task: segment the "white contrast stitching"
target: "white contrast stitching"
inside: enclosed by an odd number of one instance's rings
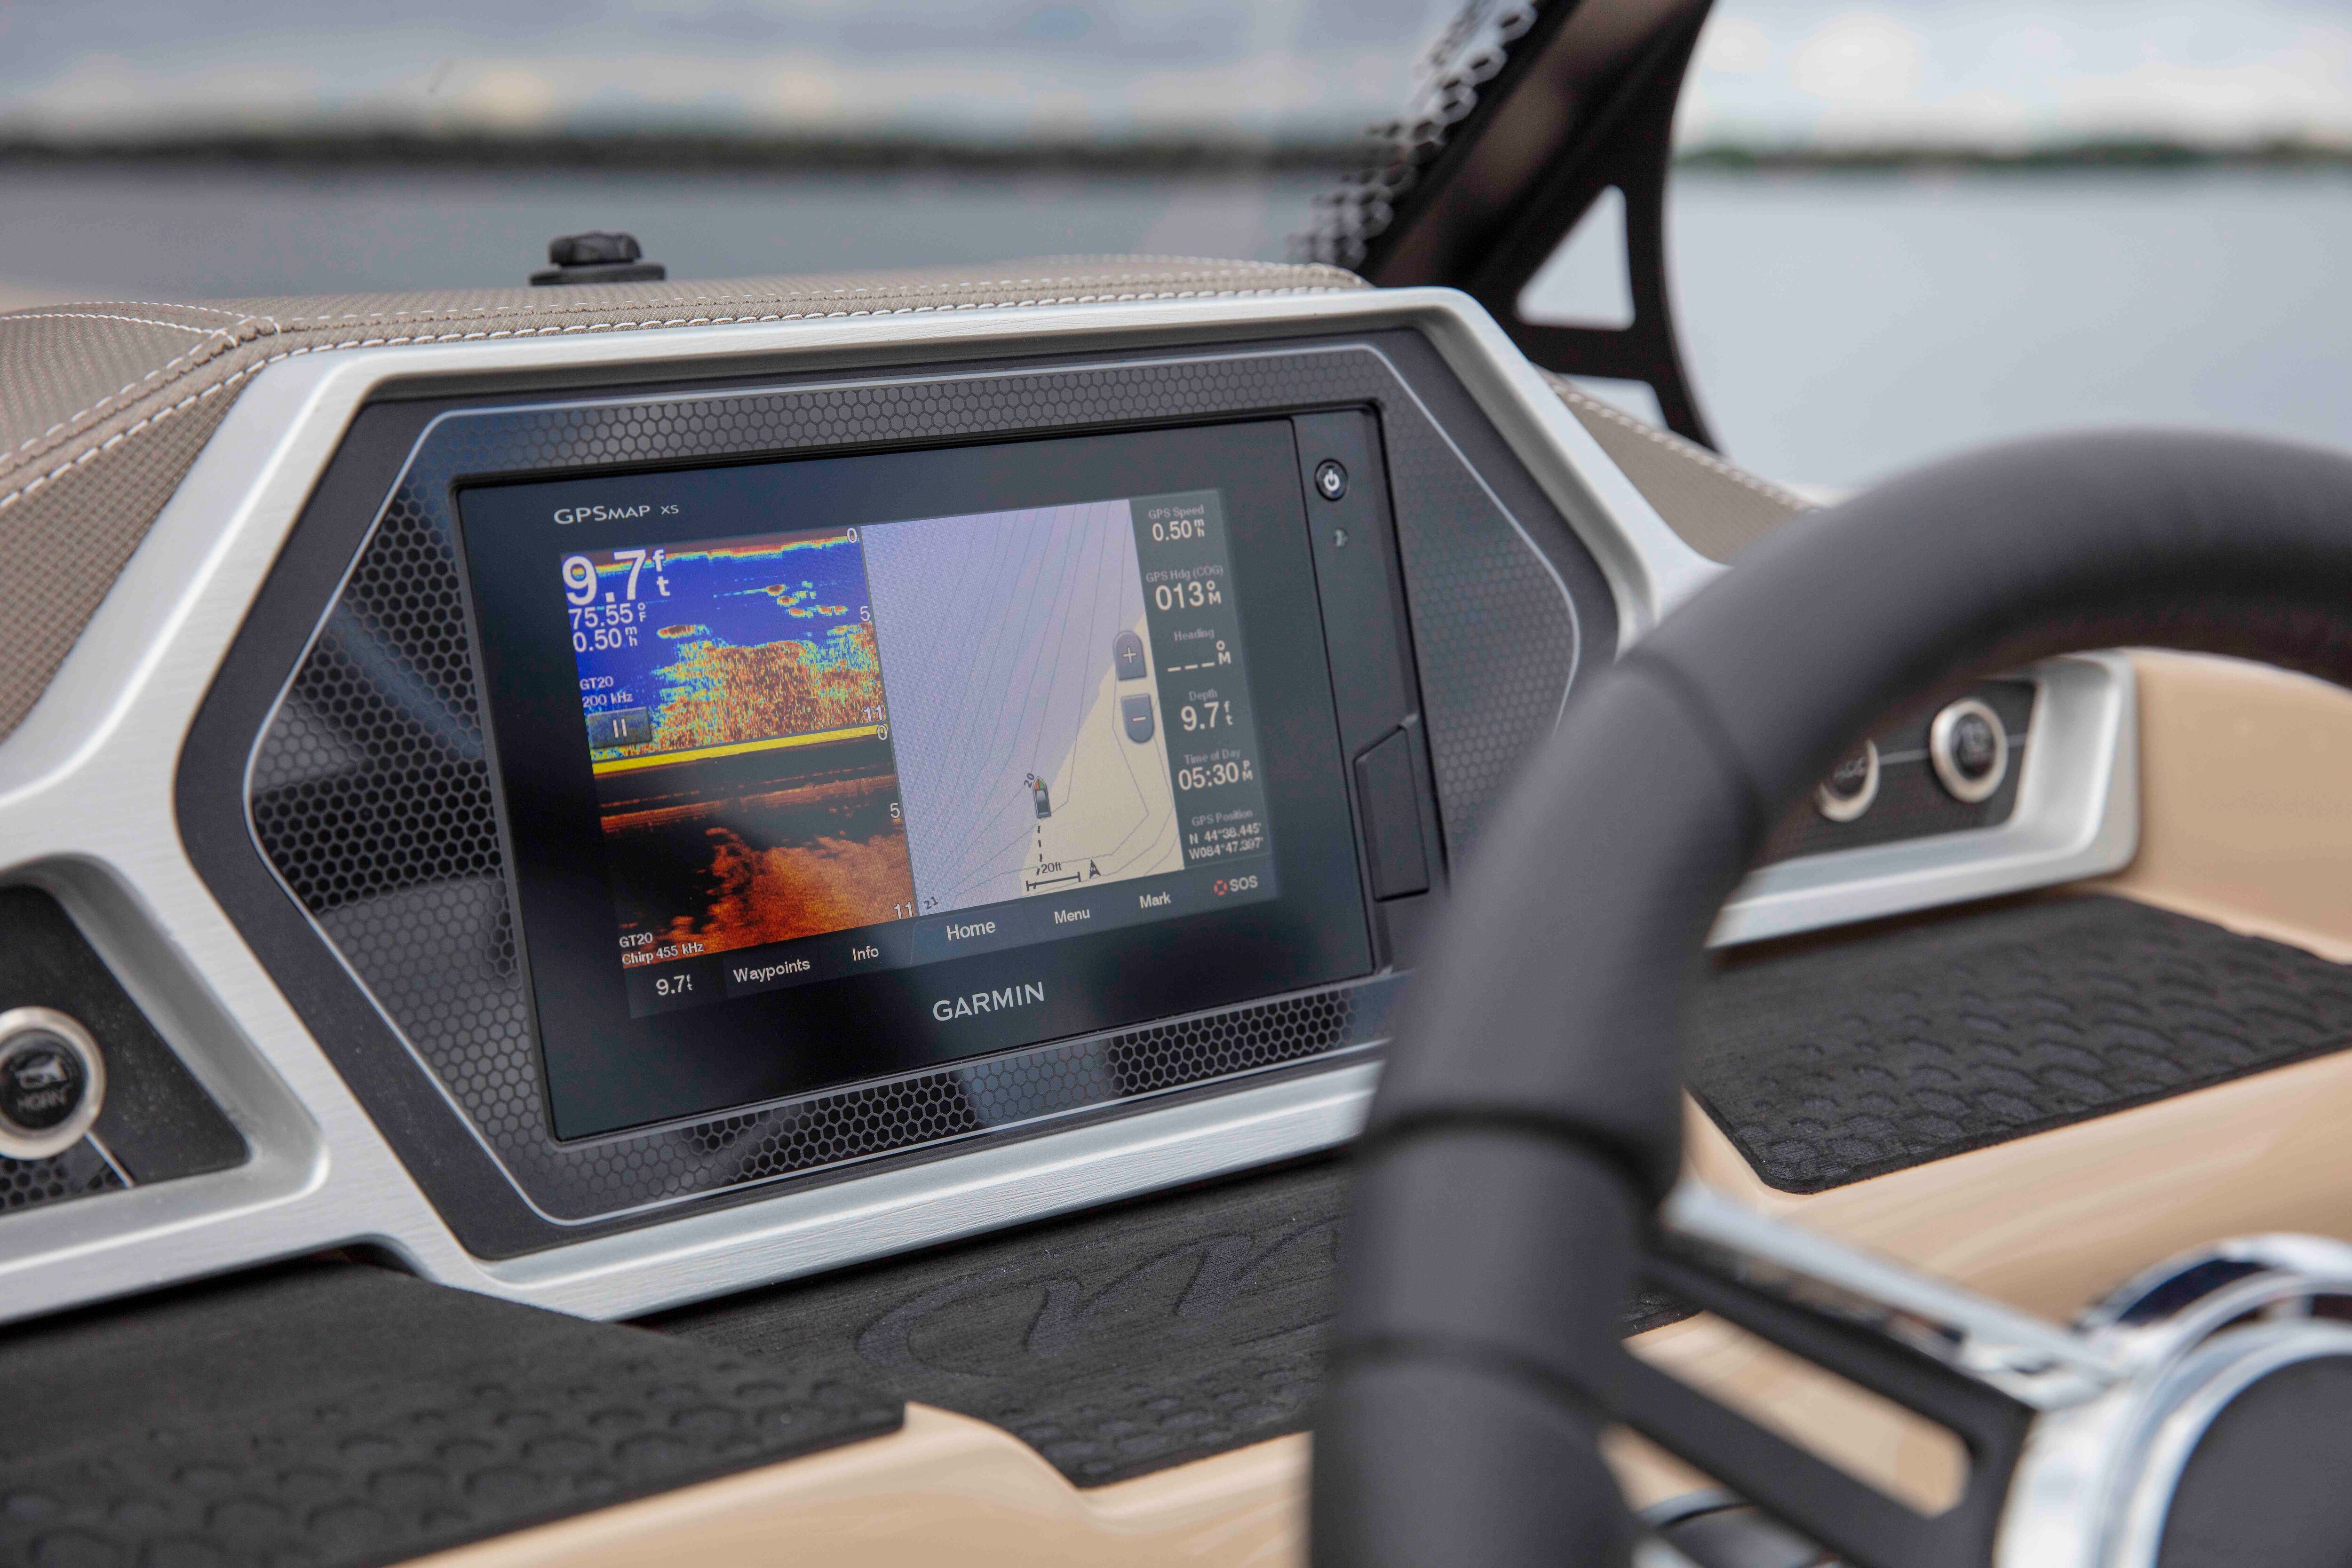
[[[1554,377],[1549,377],[1557,394],[1574,407],[1588,408],[1610,423],[1624,427],[1684,459],[1698,465],[1748,489],[1798,511],[1816,509],[1815,503],[1749,474],[1669,432],[1664,432],[1602,400],[1585,393]]]
[[[19,444],[15,450],[19,454],[87,420],[159,378],[169,379],[177,369],[205,354],[207,349],[220,350],[233,348],[241,340],[235,329],[206,329],[163,322],[144,322],[204,334],[204,340],[90,405]],[[133,321],[138,319],[117,317],[90,317],[96,319]],[[239,328],[257,319],[248,317],[238,319]],[[0,320],[23,318],[0,317]]]
[[[176,309],[229,317],[240,319],[250,319],[250,313],[227,310],[223,308],[179,301],[119,300],[105,302],[135,307]]]
[[[220,329],[167,321],[103,313],[47,310],[15,312],[0,316],[0,324],[43,319],[84,319],[112,320],[206,335]]]
[[[1318,265],[1307,271],[1333,279],[1332,283],[1267,289],[1162,289],[1151,292],[1065,294],[1049,298],[1006,301],[971,300],[966,305],[896,307],[887,310],[795,311],[751,316],[683,317],[637,322],[597,323],[526,331],[603,330],[806,319],[813,314],[824,317],[920,311],[946,308],[994,308],[1196,298],[1210,295],[1308,292],[1355,285],[1358,280],[1339,270]],[[232,328],[215,329],[224,348],[235,347],[247,326],[267,327],[272,335],[299,328],[360,321],[414,321],[417,324],[510,316],[591,312],[611,308],[611,302],[584,301],[578,304],[536,299],[513,305],[477,307],[461,312],[383,311],[314,317],[241,316]],[[882,295],[969,294],[1013,286],[1109,284],[1146,281],[1147,275],[1129,270],[1096,280],[1068,274],[1053,279],[962,280],[791,290],[767,297],[777,303]],[[171,377],[187,360],[202,354],[208,344],[203,343],[17,445],[18,454],[84,423],[149,382]],[[1240,276],[1261,276],[1290,270],[1280,263],[1252,262],[1206,267],[1200,279],[1181,277],[1149,280],[1166,283],[1211,282]],[[662,303],[683,308],[761,300],[757,293],[731,293]],[[164,302],[140,302],[160,308],[186,308],[229,316],[235,313],[204,306],[178,306]],[[396,341],[465,340],[461,338],[411,339]],[[4,505],[20,491],[0,498]]]

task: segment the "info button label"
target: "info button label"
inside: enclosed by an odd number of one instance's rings
[[[915,925],[915,962],[926,963],[1024,945],[1034,939],[1028,909],[1014,903],[920,920]]]
[[[835,936],[830,939],[839,955],[839,973],[851,974],[905,967],[913,961],[913,946],[910,934],[903,923]]]

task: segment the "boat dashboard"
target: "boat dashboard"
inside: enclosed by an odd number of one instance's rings
[[[1083,287],[1080,302],[770,312],[779,319],[586,320],[526,333],[415,329],[311,348],[240,326],[207,382],[169,388],[210,426],[169,483],[118,461],[100,424],[57,489],[146,483],[161,503],[0,752],[0,842],[30,930],[9,975],[16,1108],[0,1303],[16,1319],[311,1251],[378,1247],[425,1279],[594,1318],[633,1317],[1333,1149],[1357,1128],[1424,936],[1515,770],[1601,668],[1799,502],[1666,435],[1629,430],[1532,368],[1475,305],[1444,289],[1361,290],[1328,271],[1272,268],[1212,287]],[[1780,830],[1715,929],[1726,948],[2112,873],[2138,842],[2133,668],[2103,654],[2048,661],[1888,718]],[[34,1069],[73,1079],[70,1115],[43,1128]],[[152,471],[168,417],[124,441]]]

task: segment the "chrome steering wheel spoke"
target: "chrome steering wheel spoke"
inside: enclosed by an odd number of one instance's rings
[[[2125,1375],[2108,1355],[2083,1336],[1787,1223],[1764,1218],[1699,1185],[1685,1182],[1661,1211],[1662,1231],[1643,1266],[1644,1278],[1696,1306],[1954,1433],[1969,1451],[1969,1477],[1957,1502],[1930,1518],[1628,1353],[1619,1406],[1627,1424],[1859,1568],[1979,1568],[1990,1560],[2014,1472],[2039,1412],[2092,1400]]]
[[[1953,1433],[1967,1448],[1969,1475],[1957,1502],[1928,1518],[1629,1354],[1619,1404],[1626,1423],[1858,1568],[2156,1568],[2169,1512],[2193,1454],[2221,1412],[2263,1377],[2305,1362],[2352,1359],[2352,1246],[2306,1236],[2256,1236],[2204,1247],[2149,1270],[2063,1327],[1781,1220],[1768,1218],[1687,1180],[1662,1207],[1660,1234],[1643,1266],[1644,1278],[1748,1332]]]
[[[1662,1208],[1661,1223],[1682,1249],[1714,1264],[1735,1280],[1884,1334],[2038,1411],[2062,1408],[2095,1398],[2128,1375],[2128,1368],[2110,1349],[2080,1333],[1800,1227],[1763,1217],[1696,1181],[1685,1180]]]

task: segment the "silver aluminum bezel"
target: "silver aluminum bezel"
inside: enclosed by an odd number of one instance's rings
[[[468,1256],[449,1233],[201,881],[179,840],[173,786],[181,741],[306,499],[359,409],[392,382],[642,366],[715,374],[794,359],[829,367],[866,353],[878,360],[1174,346],[1268,330],[1414,329],[1431,342],[1602,565],[1629,640],[1717,570],[1672,533],[1483,311],[1451,290],[1413,290],[852,318],[319,352],[270,364],[239,395],[44,695],[0,752],[0,879],[50,886],[248,1142],[254,1157],[238,1169],[9,1217],[0,1257],[0,1321],[333,1246],[378,1244],[436,1281],[587,1316],[625,1316],[1273,1162],[1346,1142],[1360,1125],[1374,1071],[1359,1062],[1186,1101],[1006,1145],[773,1197],[498,1263]]]
[[[1803,857],[1759,869],[1740,883],[1711,929],[1709,946],[1727,946],[2106,874],[2126,866],[2137,852],[2139,839],[2138,710],[2133,666],[2123,653],[2072,654],[2042,662],[2022,673],[2037,684],[2038,695],[2029,735],[2009,745],[2021,773],[2016,806],[2007,821],[1993,827]]]
[[[1239,1170],[1345,1143],[1361,1124],[1377,1070],[1361,1061],[1240,1088],[1003,1145],[697,1214],[502,1262],[469,1256],[448,1231],[198,876],[179,838],[174,787],[181,743],[300,510],[360,408],[393,382],[630,368],[717,374],[796,360],[830,368],[849,360],[1162,348],[1271,331],[1415,329],[1429,341],[1600,563],[1617,604],[1622,649],[1721,570],[1675,536],[1486,313],[1458,292],[1424,288],[1263,298],[1217,298],[845,318],[292,354],[261,370],[236,399],[36,707],[0,746],[0,879],[50,887],[253,1150],[239,1168],[9,1217],[0,1254],[0,1322],[330,1247],[376,1244],[440,1282],[590,1317],[624,1317]]]

